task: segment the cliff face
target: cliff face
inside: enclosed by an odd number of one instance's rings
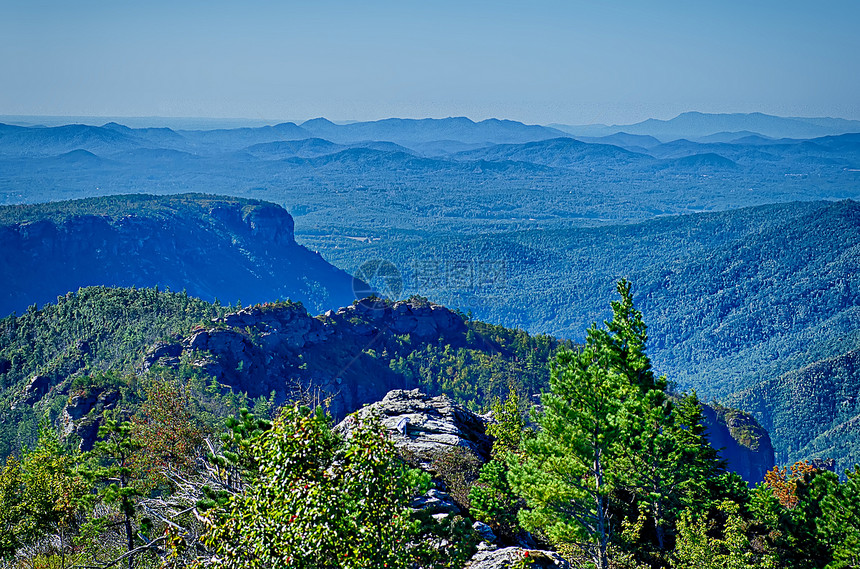
[[[22,310],[34,303],[45,303],[68,291],[91,285],[157,287],[182,290],[206,300],[257,302],[279,298],[301,301],[316,311],[343,305],[354,300],[351,277],[295,242],[293,218],[280,206],[259,201],[196,195],[168,196],[119,196],[53,204],[50,212],[43,206],[17,206],[0,212],[0,272],[4,287],[0,293],[0,315]]]
[[[385,353],[387,347],[406,337],[417,347],[440,341],[455,347],[465,345],[467,328],[462,317],[444,307],[419,301],[390,303],[365,301],[314,318],[300,305],[282,304],[256,306],[230,314],[171,343],[159,343],[151,349],[144,362],[145,368],[155,364],[177,366],[184,355],[205,354],[194,358],[195,364],[220,383],[252,397],[275,395],[276,403],[288,398],[308,397],[327,402],[333,416],[340,418],[366,404],[379,400],[390,390],[417,387],[416,379],[394,371],[387,359],[375,357],[377,352]]]
[[[708,429],[708,438],[711,446],[719,450],[722,458],[727,461],[729,470],[739,473],[750,485],[763,481],[765,473],[775,465],[774,449],[768,432],[749,414],[733,409],[717,406],[703,405],[702,409]]]

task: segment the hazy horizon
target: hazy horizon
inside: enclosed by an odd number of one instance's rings
[[[341,125],[363,122],[372,122],[392,119],[413,120],[466,118],[476,123],[486,120],[516,120],[505,117],[489,117],[485,119],[457,116],[417,117],[382,117],[377,119],[357,120],[333,120],[326,117],[309,117],[300,119],[282,118],[268,118],[262,119],[243,117],[169,116],[113,116],[91,115],[87,116],[71,115],[0,115],[0,123],[21,126],[40,126],[51,127],[72,124],[83,124],[93,126],[100,126],[112,122],[116,122],[132,128],[165,127],[181,130],[197,130],[269,126],[285,123],[293,123],[299,125],[310,120],[322,118]],[[546,123],[524,123],[545,126],[598,126],[619,127],[631,126],[636,123],[618,124],[595,123],[580,125],[566,124],[554,121]],[[818,117],[781,116],[781,118],[813,119],[818,118],[856,120],[838,116]],[[649,117],[642,119],[670,120],[680,115],[674,115],[670,117]],[[685,111],[679,114],[700,113],[702,111]],[[759,113],[755,111],[750,113],[724,113],[744,115]]]
[[[402,118],[465,116],[477,121],[495,116],[532,124],[629,124],[650,118],[668,119],[689,110],[711,113],[763,113],[781,116],[860,118],[860,36],[854,28],[860,14],[860,3],[842,0],[816,6],[798,1],[748,3],[733,1],[708,6],[672,0],[645,6],[633,2],[547,1],[525,7],[511,2],[361,3],[324,0],[312,4],[257,2],[237,4],[220,1],[170,3],[160,0],[140,5],[91,0],[74,3],[45,0],[6,6],[0,32],[1,115],[96,117],[239,118],[252,121],[302,120],[322,116],[338,122]]]

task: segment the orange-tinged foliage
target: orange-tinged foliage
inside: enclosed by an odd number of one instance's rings
[[[142,405],[140,415],[134,419],[135,434],[145,450],[142,467],[153,470],[168,466],[183,469],[193,467],[193,461],[197,450],[203,442],[207,430],[194,415],[192,409],[193,403],[191,393],[187,386],[170,380],[156,379],[146,387],[146,400]]]
[[[782,506],[789,509],[793,509],[798,503],[797,488],[799,482],[808,480],[808,477],[818,470],[807,461],[798,461],[790,467],[785,467],[781,468],[776,466],[765,474],[765,482],[773,491]]]

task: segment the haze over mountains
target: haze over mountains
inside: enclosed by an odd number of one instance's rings
[[[806,382],[800,370],[850,353],[860,346],[860,292],[856,287],[860,210],[860,121],[687,113],[668,121],[651,120],[620,127],[547,127],[497,120],[475,122],[462,118],[413,120],[397,119],[339,125],[324,119],[264,126],[208,130],[127,127],[117,123],[44,127],[0,126],[0,203],[14,204],[124,193],[167,194],[205,192],[272,201],[285,207],[296,220],[295,238],[343,271],[354,272],[367,260],[391,261],[403,278],[402,297],[414,292],[492,322],[579,340],[589,322],[604,319],[615,279],[631,277],[651,331],[651,351],[656,367],[682,388],[695,387],[703,397],[734,398],[777,431],[774,442],[779,461],[799,456],[801,448],[834,455],[841,463],[856,455],[857,441],[847,434],[856,414],[832,412],[833,405],[850,405],[843,374],[835,374],[834,387],[804,400],[821,413],[817,428],[783,434],[784,397],[770,395]],[[319,297],[326,279],[309,279],[318,283],[293,287]],[[294,280],[304,269],[287,271]]]
[[[485,229],[485,221],[509,228],[537,219],[582,223],[644,220],[656,215],[716,210],[785,201],[858,197],[860,142],[855,134],[835,134],[808,140],[771,140],[746,130],[730,143],[716,131],[708,143],[680,140],[664,143],[649,135],[614,134],[607,138],[576,140],[550,128],[493,120],[476,123],[465,119],[390,120],[339,125],[318,118],[300,125],[289,123],[263,127],[199,131],[152,128],[133,129],[117,124],[46,127],[0,126],[0,203],[32,202],[134,192],[160,193],[211,192],[268,200],[283,204],[297,215],[308,215],[308,226],[327,226],[349,207],[351,226],[365,228],[442,226],[461,230],[470,224]],[[374,199],[374,209],[352,208],[355,199]]]
[[[716,114],[696,112],[685,112],[670,120],[648,119],[638,123],[626,125],[549,125],[570,134],[588,136],[604,136],[622,132],[635,135],[646,135],[655,137],[664,142],[684,138],[697,139],[716,135],[737,134],[741,136],[753,134],[771,138],[812,138],[830,135],[860,132],[860,121],[826,117],[781,117],[759,113]]]

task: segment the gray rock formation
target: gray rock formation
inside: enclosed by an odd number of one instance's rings
[[[708,439],[712,447],[719,449],[721,458],[727,461],[729,470],[738,473],[751,486],[763,480],[766,472],[774,467],[775,461],[774,449],[769,434],[751,415],[738,410],[717,406],[703,405],[702,409],[708,432]]]
[[[432,515],[441,514],[457,514],[461,513],[460,508],[455,504],[450,495],[446,492],[433,488],[428,491],[423,495],[418,497],[411,502],[411,507],[416,510],[423,510]]]
[[[437,461],[453,448],[460,448],[482,463],[488,461],[492,439],[485,433],[486,419],[455,404],[446,396],[431,397],[416,390],[391,390],[382,400],[359,410],[356,415],[361,418],[371,415],[378,416],[392,438],[395,445],[404,457],[416,466],[435,474]],[[348,434],[354,419],[348,417],[336,427],[336,431]]]
[[[20,220],[0,225],[0,274],[8,275],[0,300],[0,317],[34,304],[52,301],[59,295],[89,285],[159,287],[182,290],[205,300],[261,302],[282,297],[304,302],[316,312],[354,301],[353,277],[326,262],[320,255],[296,243],[294,236],[294,221],[286,210],[277,205],[256,200],[189,194],[170,196],[112,196],[32,206],[18,206],[11,218]]]
[[[85,452],[91,450],[98,436],[98,431],[103,419],[102,413],[106,410],[115,408],[120,398],[119,392],[114,389],[96,389],[72,395],[63,409],[61,416],[61,422],[64,436],[74,435],[79,438],[79,449]]]
[[[485,523],[479,521],[475,521],[472,526],[477,535],[485,542],[490,543],[494,543],[497,541],[497,537],[489,525]]]
[[[443,307],[425,302],[384,302],[367,300],[319,317],[312,317],[301,305],[286,303],[250,307],[231,314],[172,342],[155,344],[146,355],[143,365],[146,369],[154,365],[177,366],[183,353],[199,352],[196,363],[206,374],[222,384],[254,397],[276,395],[276,402],[311,394],[328,403],[328,408],[337,420],[365,404],[378,401],[391,389],[415,386],[405,385],[402,377],[383,367],[365,353],[368,348],[379,348],[388,337],[409,335],[419,340],[437,340],[442,337],[450,345],[464,345],[467,328],[461,316]],[[422,426],[413,420],[410,427],[413,431]],[[447,433],[437,432],[440,441]]]
[[[537,569],[570,569],[570,564],[555,552],[514,547],[507,547],[502,549],[479,551],[466,563],[464,569],[503,569],[520,566],[525,561],[531,567]]]
[[[26,405],[32,405],[38,401],[47,393],[51,386],[51,381],[49,377],[42,375],[34,375],[25,387],[22,394],[22,403]]]

